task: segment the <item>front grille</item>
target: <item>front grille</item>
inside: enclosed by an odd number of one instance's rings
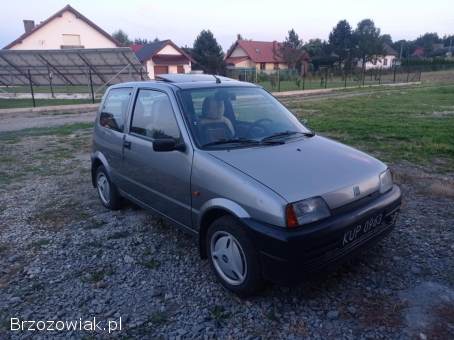
[[[350,212],[351,211],[358,209],[368,204],[379,197],[380,195],[379,191],[376,191],[358,200],[348,203],[344,205],[331,210],[332,215],[334,216]]]

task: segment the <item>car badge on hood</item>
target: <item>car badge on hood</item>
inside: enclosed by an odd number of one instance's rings
[[[361,196],[359,195],[361,194],[359,186],[354,186],[353,189],[354,198],[355,197]]]

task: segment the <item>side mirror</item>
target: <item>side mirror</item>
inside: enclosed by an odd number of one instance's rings
[[[168,138],[164,138],[162,139],[155,139],[153,142],[153,150],[157,152],[182,151],[185,151],[186,147],[184,143],[177,143],[176,139]]]

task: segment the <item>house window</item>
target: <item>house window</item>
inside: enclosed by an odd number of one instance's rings
[[[83,48],[83,46],[81,44],[81,42],[80,35],[72,34],[62,34],[62,43],[61,47],[62,49],[69,48]]]
[[[274,63],[274,70],[278,70],[279,68],[279,63]]]
[[[260,63],[260,70],[265,70],[266,66],[266,63]]]
[[[383,65],[386,66],[387,66],[388,62],[387,58],[385,57],[383,61]]]

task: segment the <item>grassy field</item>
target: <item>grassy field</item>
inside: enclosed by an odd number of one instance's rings
[[[75,155],[82,150],[89,153],[91,144],[92,123],[73,123],[55,127],[26,129],[12,132],[0,132],[0,187],[15,182],[36,176],[51,176],[57,173],[62,174],[62,166],[68,174],[72,168],[80,163],[80,160],[75,159]],[[68,162],[75,162],[70,166]]]
[[[394,82],[393,74],[382,75],[380,80],[374,78],[367,75],[364,81],[364,86],[361,79],[353,77],[348,77],[346,82],[339,76],[333,77],[329,77],[326,86],[320,77],[313,77],[309,76],[305,78],[304,85],[302,80],[298,83],[294,80],[281,81],[280,89],[277,84],[273,87],[270,81],[264,81],[257,83],[270,91],[284,91],[305,90],[327,88],[359,87],[384,84],[401,83],[417,81],[419,80],[419,75],[415,74],[411,74],[407,80],[407,74],[397,74]],[[452,81],[454,81],[453,77]]]
[[[282,101],[302,119],[307,120],[307,125],[318,133],[323,134],[371,153],[388,162],[398,162],[405,160],[418,164],[431,167],[440,171],[453,171],[454,167],[454,85],[448,86],[420,87],[389,91],[378,91],[366,96],[344,98],[299,100],[286,99]]]
[[[363,86],[386,84],[413,82],[420,81],[423,83],[431,84],[442,83],[454,83],[454,70],[442,70],[438,71],[423,71],[420,78],[419,72],[397,72],[394,79],[394,73],[392,72],[383,73],[380,78],[376,77],[376,71],[367,71]],[[263,81],[258,84],[270,91],[289,91],[307,89],[334,88],[351,87],[361,87],[363,84],[360,74],[353,77],[349,76],[346,83],[341,76],[329,76],[326,84],[322,81],[320,75],[314,76],[307,76],[304,83],[304,87],[302,80],[298,83],[294,80],[281,81],[280,90],[277,84],[273,87],[270,81]]]
[[[452,172],[454,168],[454,84],[444,86],[420,87],[408,87],[400,89],[392,89],[376,88],[357,96],[352,96],[349,90],[346,97],[320,98],[286,97],[279,99],[300,118],[307,121],[307,126],[319,134],[327,136],[370,153],[387,162],[396,163],[406,161],[427,167],[436,172]],[[90,128],[92,123],[79,123],[58,127],[21,130],[21,131],[0,133],[0,142],[5,145],[21,139],[51,134],[65,136],[77,130]]]
[[[83,104],[88,103],[92,103],[91,99],[36,99],[36,106],[43,106],[62,105]],[[20,108],[31,107],[33,106],[32,99],[0,99],[0,109],[13,108]],[[99,100],[94,101],[99,103]]]

